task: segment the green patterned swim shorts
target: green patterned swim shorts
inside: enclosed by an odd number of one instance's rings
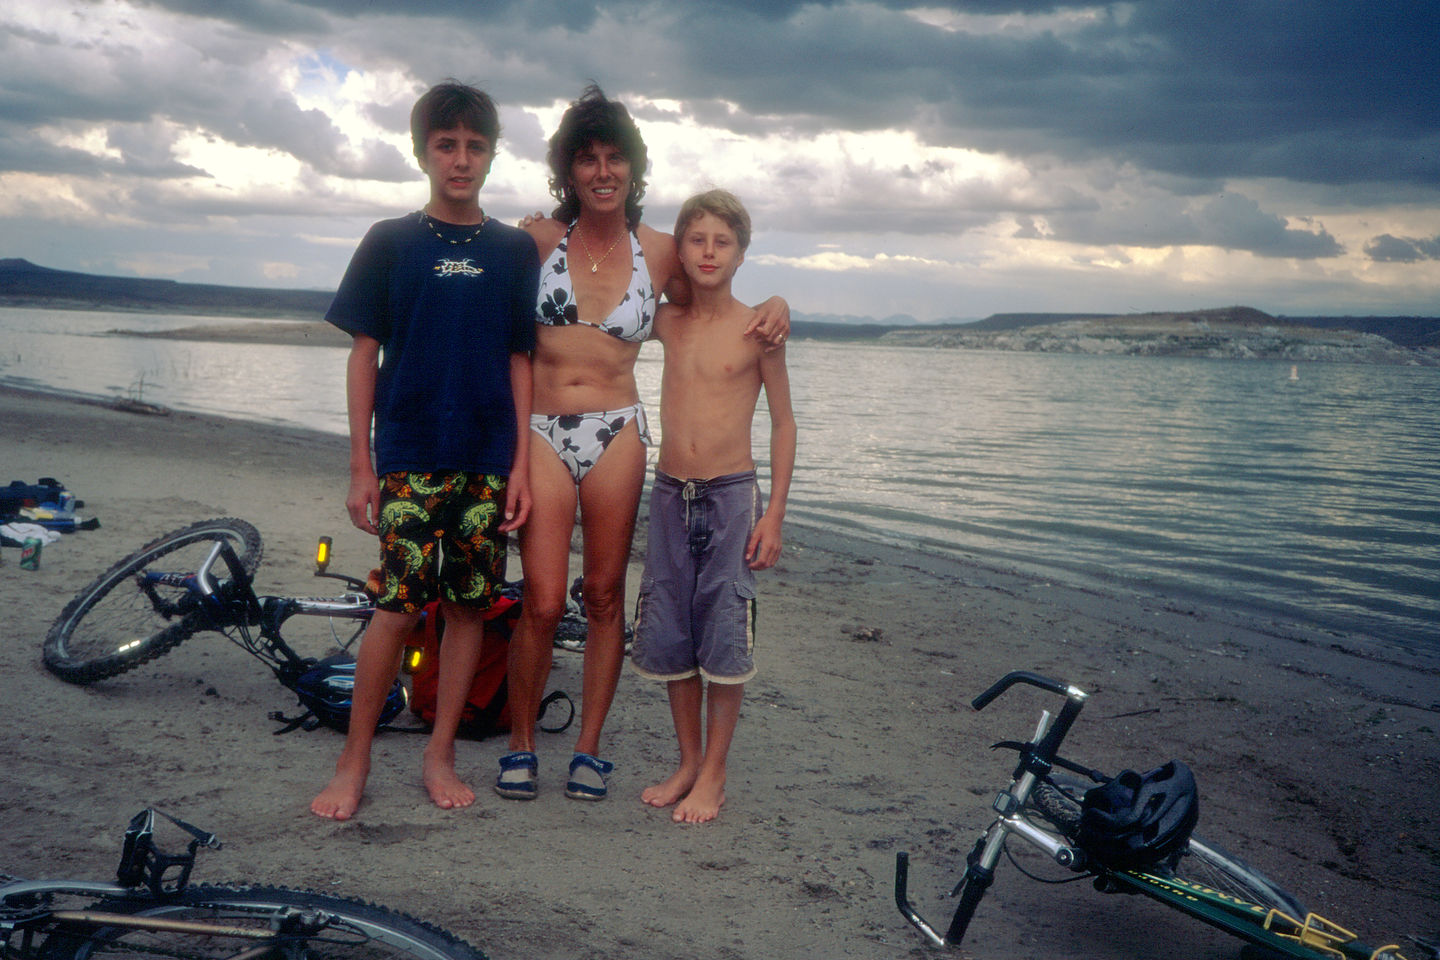
[[[436,597],[482,608],[490,607],[504,582],[508,537],[499,530],[505,506],[506,478],[500,475],[445,471],[432,473],[398,472],[382,476],[379,521],[382,579],[377,608],[398,613],[415,613]]]

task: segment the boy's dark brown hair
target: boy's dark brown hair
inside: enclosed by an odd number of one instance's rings
[[[483,91],[452,79],[448,79],[431,87],[413,106],[410,119],[413,151],[417,159],[424,159],[426,142],[430,133],[436,130],[445,130],[461,125],[487,138],[493,151],[501,134],[496,103]]]

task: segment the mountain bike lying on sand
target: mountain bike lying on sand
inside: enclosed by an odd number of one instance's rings
[[[979,711],[1017,684],[1031,685],[1065,698],[1057,717],[1044,710],[1029,742],[1002,741],[994,746],[1017,750],[1020,758],[1011,782],[991,804],[998,816],[969,853],[964,876],[951,894],[960,900],[943,936],[922,917],[907,897],[908,853],[897,853],[894,895],[897,908],[934,946],[959,947],[978,905],[994,878],[995,868],[1011,836],[1027,842],[1081,879],[1088,876],[1100,892],[1140,893],[1250,942],[1241,957],[1363,960],[1436,960],[1436,944],[1414,939],[1415,950],[1402,955],[1397,945],[1369,946],[1351,932],[1304,909],[1294,897],[1237,858],[1190,834],[1196,814],[1192,780],[1173,763],[1150,773],[1171,778],[1146,796],[1148,775],[1124,773],[1116,779],[1058,756],[1059,748],[1082,709],[1088,694],[1075,687],[1026,671],[1009,672],[971,703]],[[1141,804],[1129,810],[1107,805],[1107,801],[1134,788]],[[1051,773],[1057,767],[1082,775],[1084,780]]]
[[[164,854],[153,840],[156,812],[147,808],[130,821],[115,883],[56,880],[29,881],[0,875],[0,942],[5,960],[87,960],[125,956],[168,957],[177,960],[437,960],[487,960],[482,951],[432,924],[363,901],[274,886],[188,884],[198,847],[221,847],[214,835],[168,817],[192,837],[184,854]]]
[[[68,682],[86,684],[125,673],[165,654],[199,631],[218,631],[269,667],[281,684],[301,696],[302,703],[321,718],[332,719],[324,699],[337,698],[330,708],[343,707],[348,717],[348,684],[353,686],[353,661],[348,652],[368,624],[375,606],[361,579],[329,572],[330,539],[321,538],[317,549],[315,575],[342,581],[346,591],[327,597],[258,596],[252,581],[263,552],[260,534],[252,524],[236,518],[219,518],[199,522],[162,536],[116,563],[80,592],[66,605],[44,638],[43,659],[47,669]],[[324,619],[324,660],[300,654],[281,634],[287,623],[297,616]],[[405,687],[397,680],[382,715],[382,724],[393,719],[405,708]],[[321,665],[320,676],[310,672]]]
[[[44,638],[43,659],[47,669],[68,682],[86,684],[123,674],[163,655],[199,631],[217,631],[267,665],[281,684],[296,694],[306,712],[296,718],[273,712],[271,717],[285,725],[276,733],[323,724],[342,730],[348,725],[355,663],[350,649],[366,628],[375,609],[374,588],[356,577],[329,572],[331,538],[319,538],[314,575],[342,581],[346,592],[322,597],[259,596],[252,579],[262,556],[261,536],[252,524],[233,517],[202,521],[162,536],[116,563],[78,593],[63,609]],[[495,604],[486,614],[506,636],[519,616],[524,582],[505,583]],[[556,717],[539,727],[547,732],[563,732],[574,718],[574,703],[558,690],[542,701],[542,718],[550,704],[558,704]],[[379,721],[389,725],[405,708],[409,694],[401,679],[395,679]],[[582,611],[561,621],[571,649],[582,649],[587,627]],[[303,621],[321,624],[320,637],[308,636],[304,643],[288,641],[283,634]],[[421,666],[420,630],[414,647],[406,645],[405,673],[417,673]],[[319,651],[320,656],[307,656],[295,647]],[[420,733],[421,727],[393,728]]]

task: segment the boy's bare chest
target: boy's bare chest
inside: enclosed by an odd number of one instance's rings
[[[744,339],[738,330],[691,330],[666,344],[666,366],[678,368],[687,379],[720,382],[754,375],[757,363],[757,353],[754,344]]]

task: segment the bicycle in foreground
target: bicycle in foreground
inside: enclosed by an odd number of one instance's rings
[[[1002,741],[994,746],[1016,750],[1020,757],[1009,786],[997,794],[992,805],[997,816],[969,853],[963,878],[951,893],[959,900],[947,930],[942,934],[923,917],[907,898],[908,853],[897,852],[894,894],[898,909],[932,946],[958,947],[1011,839],[1021,840],[1105,893],[1139,893],[1232,934],[1260,949],[1241,954],[1258,958],[1338,958],[1348,960],[1437,960],[1436,945],[1415,939],[1415,950],[1402,955],[1398,945],[1369,945],[1341,926],[1304,909],[1296,898],[1239,859],[1189,833],[1192,818],[1158,860],[1118,865],[1112,851],[1108,857],[1081,824],[1085,792],[1094,784],[1108,784],[1113,778],[1059,756],[1059,749],[1083,707],[1088,695],[1074,686],[1025,671],[1010,672],[971,702],[980,711],[1016,684],[1031,685],[1064,698],[1055,718],[1045,709],[1029,742]],[[1052,773],[1057,766],[1085,779]]]
[[[202,960],[487,960],[481,951],[438,926],[363,901],[276,886],[188,884],[199,847],[220,848],[214,835],[168,817],[192,837],[184,854],[166,854],[154,840],[156,811],[147,808],[130,821],[115,883],[62,880],[26,880],[0,875],[0,939],[4,960],[83,960],[136,956]]]

